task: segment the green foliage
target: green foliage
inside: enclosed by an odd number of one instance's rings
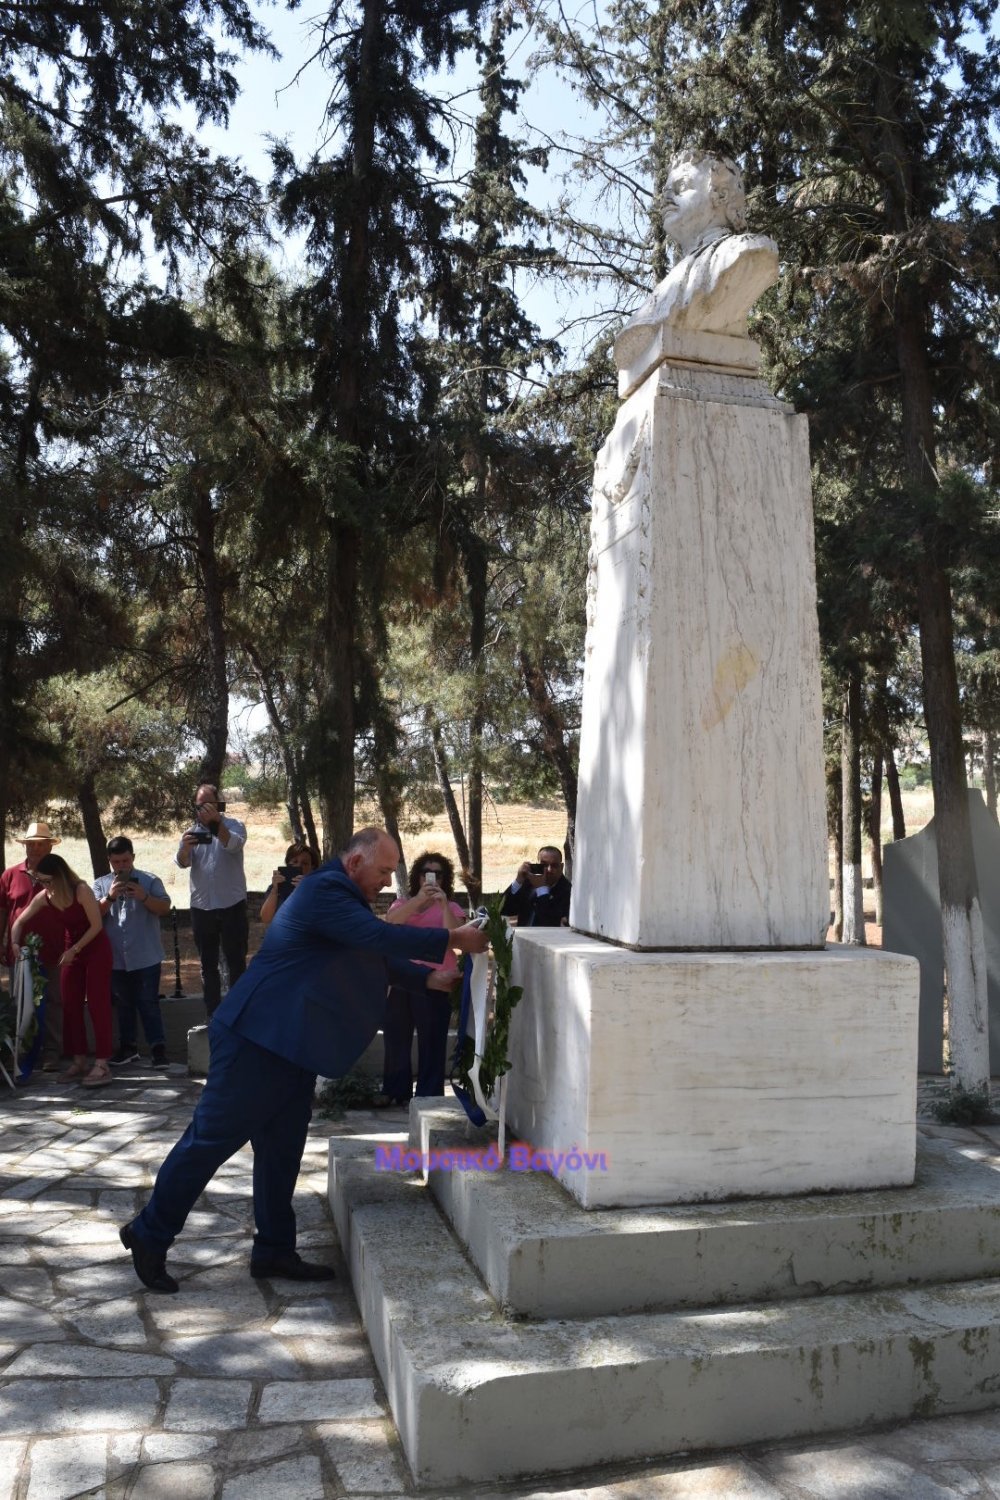
[[[486,930],[492,950],[494,969],[493,1017],[488,1021],[479,1073],[479,1085],[484,1098],[489,1099],[499,1080],[512,1067],[508,1055],[510,1021],[513,1010],[523,996],[522,987],[511,984],[511,973],[514,937],[502,915],[503,895],[498,895],[487,907]],[[469,1072],[476,1059],[474,1037],[465,1036],[456,1073],[459,1084],[472,1093],[472,1085]],[[472,960],[466,956],[466,966]]]
[[[45,721],[47,684],[54,676],[99,670],[127,644],[115,631],[117,604],[107,587],[110,501],[98,477],[97,449],[112,419],[123,380],[162,356],[189,353],[198,342],[190,318],[176,294],[152,283],[140,270],[139,256],[150,243],[165,259],[175,287],[181,264],[214,252],[219,262],[261,222],[260,197],[253,182],[232,162],[217,161],[169,116],[186,106],[200,119],[224,120],[237,91],[230,54],[219,38],[253,50],[266,44],[245,0],[202,0],[196,5],[163,5],[157,0],[114,0],[90,6],[56,0],[50,5],[0,11],[0,147],[5,183],[0,193],[0,326],[5,354],[0,362],[0,547],[5,561],[0,581],[0,836],[8,815],[32,795],[38,731]]]
[[[990,1091],[988,1086],[970,1090],[956,1085],[945,1099],[938,1101],[933,1107],[934,1116],[941,1123],[964,1126],[1000,1123],[1000,1116],[991,1108]]]
[[[325,1081],[317,1097],[316,1113],[322,1118],[340,1121],[348,1110],[369,1109],[380,1091],[379,1081],[369,1075],[353,1070],[342,1078]]]
[[[30,963],[32,987],[32,1001],[35,1012],[21,1039],[19,1050],[22,1054],[30,1051],[37,1033],[37,1012],[45,993],[46,981],[42,972],[40,959],[41,939],[38,934],[31,933],[26,936],[21,946],[22,953],[27,955]],[[12,1059],[16,1037],[16,1010],[12,990],[10,986],[5,990],[0,990],[0,1055],[8,1054]]]

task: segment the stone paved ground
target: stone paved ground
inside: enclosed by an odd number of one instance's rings
[[[143,1294],[117,1239],[117,1229],[143,1201],[158,1163],[185,1126],[200,1088],[179,1068],[164,1076],[136,1067],[108,1089],[90,1093],[39,1077],[15,1095],[0,1094],[3,1154],[0,1181],[0,1500],[69,1500],[70,1496],[123,1500],[316,1500],[322,1497],[415,1495],[361,1327],[326,1202],[326,1141],[334,1132],[388,1139],[405,1128],[404,1112],[351,1114],[343,1123],[315,1121],[297,1198],[303,1252],[335,1262],[339,1280],[329,1285],[254,1282],[247,1276],[249,1157],[242,1152],[216,1178],[170,1259],[183,1287],[175,1298]],[[804,1500],[1000,1498],[1000,1411],[903,1425],[872,1434],[575,1474],[565,1479],[498,1487],[488,1495],[597,1500]],[[952,1139],[957,1149],[1000,1159],[1000,1130],[963,1131],[924,1125]]]

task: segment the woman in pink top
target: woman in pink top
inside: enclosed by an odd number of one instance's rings
[[[426,966],[438,970],[446,987],[421,995],[392,985],[388,991],[383,1035],[384,1043],[383,1093],[374,1100],[376,1107],[408,1103],[414,1090],[411,1060],[413,1035],[416,1030],[418,1053],[416,1096],[443,1096],[447,1053],[448,1032],[452,1009],[449,980],[458,976],[457,956],[449,949],[441,964]],[[426,852],[415,860],[410,870],[409,899],[394,901],[386,917],[389,922],[416,926],[457,928],[469,919],[458,904],[452,900],[454,873],[452,862],[440,853]]]
[[[34,875],[42,890],[18,917],[12,929],[12,946],[16,957],[23,931],[37,911],[46,904],[60,916],[65,934],[65,948],[58,965],[63,1006],[63,1049],[74,1057],[70,1068],[58,1077],[60,1082],[81,1082],[87,1087],[98,1087],[110,1082],[113,1076],[108,1062],[112,1049],[111,975],[112,951],[97,902],[89,884],[76,875],[61,856],[49,853],[37,862]],[[84,1005],[89,1011],[94,1034],[96,1060],[91,1069],[88,1064]]]

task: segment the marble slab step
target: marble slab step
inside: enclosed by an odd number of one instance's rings
[[[532,1322],[501,1313],[425,1187],[404,1174],[376,1172],[371,1152],[352,1153],[331,1141],[330,1197],[363,1319],[410,1465],[418,1481],[430,1484],[483,1481],[863,1427],[914,1417],[990,1408],[1000,1401],[1000,1280],[713,1308]]]
[[[1000,1270],[1000,1173],[990,1164],[965,1157],[944,1141],[920,1139],[914,1187],[649,1209],[583,1210],[547,1172],[462,1170],[453,1165],[470,1149],[483,1149],[491,1137],[468,1126],[458,1105],[414,1101],[410,1139],[426,1161],[431,1151],[453,1158],[452,1168],[427,1173],[429,1188],[471,1256],[491,1294],[504,1309],[535,1318],[602,1316],[721,1303],[779,1299],[988,1277]]]

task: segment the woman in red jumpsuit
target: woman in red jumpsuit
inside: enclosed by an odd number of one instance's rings
[[[59,966],[63,1013],[63,1049],[74,1058],[71,1066],[58,1078],[62,1082],[80,1081],[86,1087],[98,1087],[110,1082],[113,1076],[108,1061],[112,1051],[111,973],[112,952],[96,900],[89,885],[76,875],[61,856],[50,853],[37,862],[35,878],[43,888],[15,922],[11,934],[14,957],[18,955],[23,928],[44,903],[48,903],[62,919],[67,942]],[[88,1064],[84,1004],[88,1007],[95,1040],[95,1061],[91,1069]]]

